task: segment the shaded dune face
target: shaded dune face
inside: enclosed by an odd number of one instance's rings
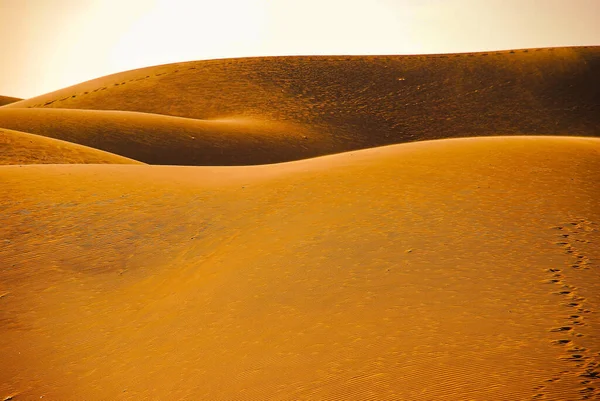
[[[9,130],[0,128],[0,165],[33,164],[141,164],[137,161],[92,148],[73,143],[17,131]]]
[[[0,259],[6,268],[0,270],[0,351],[5,362],[0,370],[0,396],[28,399],[167,399],[530,399],[534,397],[558,400],[598,397],[600,389],[596,379],[600,352],[598,271],[600,206],[600,140],[588,138],[503,137],[448,140],[398,145],[276,165],[247,167],[55,166],[0,167],[0,239]]]
[[[0,106],[2,106],[19,101],[24,100],[22,99],[13,97],[5,96],[0,96]]]
[[[177,165],[240,165],[273,163],[334,153],[357,147],[356,143],[336,139],[325,133],[318,133],[313,129],[296,124],[280,122],[272,122],[247,118],[237,118],[217,120],[201,120],[135,112],[57,109],[15,109],[0,109],[0,127],[17,128],[39,135],[60,139],[121,155],[150,164]]]
[[[197,123],[174,121],[173,143],[167,146],[164,156],[160,150],[166,141],[157,139],[154,159],[136,156],[128,138],[118,150],[114,142],[102,149],[149,163],[204,165],[260,164],[301,159],[331,153],[420,140],[469,136],[510,135],[564,135],[597,136],[600,124],[598,94],[600,83],[600,47],[573,47],[462,54],[415,56],[347,56],[273,57],[187,62],[146,68],[103,77],[48,94],[5,106],[1,111],[17,108],[116,110],[157,114],[203,120]],[[106,135],[98,127],[99,117],[58,119],[52,126],[36,126],[36,114],[0,114],[0,123],[8,128],[69,140],[73,129],[88,132],[90,137]],[[156,132],[146,126],[145,119],[131,117],[127,123],[104,114],[106,125],[152,142]],[[219,149],[205,148],[204,144],[220,142],[215,137],[228,136],[236,129],[212,121],[242,121],[237,130],[248,135],[237,143],[252,150],[243,157],[234,145],[225,145],[219,158]],[[189,145],[184,138],[191,131],[203,144],[188,147],[203,156],[186,156],[182,150]],[[183,153],[181,159],[173,161],[172,154]],[[86,138],[82,144],[88,144],[94,138]],[[284,148],[283,152],[271,152],[276,148]],[[163,126],[171,123],[164,118]],[[313,140],[299,140],[305,136]]]

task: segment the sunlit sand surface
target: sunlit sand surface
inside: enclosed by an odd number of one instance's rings
[[[172,96],[182,91],[182,100],[156,100],[148,80],[148,92],[122,92],[120,96],[89,95],[90,101],[64,100],[69,108],[30,107],[56,96],[52,94],[0,109],[0,133],[0,168],[0,333],[0,400],[58,399],[339,400],[575,400],[600,398],[600,148],[593,96],[598,87],[597,64],[567,61],[598,53],[598,49],[555,49],[562,56],[552,61],[549,50],[485,55],[493,72],[493,57],[540,57],[549,69],[517,77],[521,87],[545,89],[513,93],[530,103],[513,105],[515,114],[498,112],[509,103],[503,98],[483,105],[473,99],[473,113],[454,101],[456,121],[434,136],[453,138],[429,141],[426,121],[447,118],[429,109],[411,112],[407,127],[415,126],[414,137],[390,127],[387,141],[369,134],[402,117],[397,102],[372,100],[363,116],[354,120],[348,110],[361,114],[359,105],[347,106],[343,86],[333,90],[341,103],[316,102],[313,110],[332,110],[331,117],[314,117],[297,103],[286,112],[287,96],[282,91],[216,81],[235,112],[227,117],[225,100],[214,100],[215,114],[208,116],[208,100],[197,94],[199,78],[186,91],[173,83]],[[553,76],[555,80],[589,77],[589,87],[560,85],[545,107],[539,93],[551,92],[552,85],[537,78]],[[577,103],[576,108],[553,112],[550,102]],[[517,132],[525,124],[539,124],[545,130]],[[388,121],[376,112],[385,109],[398,113]],[[511,136],[496,136],[493,127],[505,127]],[[477,131],[458,130],[487,120]],[[429,60],[432,72],[446,59]],[[80,86],[87,90],[110,76]],[[447,81],[448,88],[461,87],[461,81]],[[161,66],[151,71],[167,71],[175,66]],[[415,56],[415,66],[429,62]],[[557,132],[547,132],[554,121]]]

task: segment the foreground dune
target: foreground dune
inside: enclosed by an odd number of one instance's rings
[[[599,397],[600,329],[599,300],[600,139],[543,137],[499,137],[436,141],[391,146],[283,164],[249,167],[67,166],[0,166],[0,239],[0,263],[0,333],[0,397],[60,399],[449,399],[506,400],[539,398],[561,400]]]
[[[107,164],[141,164],[134,160],[99,150],[60,140],[48,138],[27,133],[0,128],[0,165],[31,164]]]
[[[0,111],[30,108],[57,109],[118,110],[198,119],[203,121],[176,120],[172,143],[164,139],[164,129],[171,123],[157,117],[96,114],[89,118],[65,111],[50,124],[40,123],[40,113],[0,114],[0,126],[71,141],[75,129],[81,140],[107,139],[109,143],[97,142],[95,147],[149,163],[172,164],[259,164],[301,159],[325,154],[419,140],[460,137],[466,132],[473,136],[506,135],[554,135],[599,136],[600,110],[597,95],[600,84],[600,47],[571,47],[478,53],[418,56],[337,56],[275,57],[198,61],[157,66],[110,75],[44,95],[6,105]],[[133,146],[132,135],[140,136],[141,153],[157,154],[156,161],[130,153],[139,147]],[[108,135],[102,129],[101,119],[114,130]],[[149,118],[159,122],[160,130],[148,126]],[[173,156],[186,147],[180,160],[173,161]],[[199,143],[188,146],[191,132]],[[122,129],[123,144],[115,142]],[[304,135],[313,142],[306,144]],[[199,151],[206,143],[210,148]],[[252,150],[237,152],[248,147]]]

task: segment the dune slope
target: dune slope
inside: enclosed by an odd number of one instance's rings
[[[467,131],[470,136],[531,134],[599,136],[600,106],[597,94],[600,87],[600,47],[572,47],[461,54],[405,56],[324,56],[251,58],[188,62],[151,67],[106,76],[45,95],[10,104],[3,108],[49,108],[132,111],[208,120],[250,119],[267,123],[291,123],[348,144],[346,150],[428,139],[460,137]],[[61,138],[62,128],[57,124],[48,135]],[[269,149],[268,138],[260,137],[261,146]],[[11,126],[25,131],[25,126]]]
[[[274,163],[340,152],[359,147],[356,142],[333,137],[325,133],[318,133],[309,128],[290,123],[261,121],[256,119],[243,118],[216,120],[201,120],[134,112],[55,109],[0,109],[0,127],[20,130],[96,148],[152,164],[173,165],[240,165]]]
[[[99,150],[76,144],[59,140],[17,131],[0,128],[0,165],[29,164],[74,164],[85,163],[96,164],[140,164],[140,162]]]
[[[251,167],[53,166],[0,166],[0,237],[4,241],[0,255],[0,351],[4,360],[0,375],[0,397],[64,399],[449,399],[508,400],[538,398],[560,400],[599,396],[599,225],[600,140],[587,138],[500,137],[437,141],[399,145],[282,164]]]
[[[23,100],[23,99],[13,97],[5,96],[0,96],[0,106],[6,105],[12,103]]]

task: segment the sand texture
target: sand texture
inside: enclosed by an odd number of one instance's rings
[[[141,164],[140,162],[96,149],[64,141],[31,134],[27,133],[0,128],[0,165],[42,164]]]
[[[559,48],[439,56],[297,57],[192,62],[124,72],[0,108],[0,188],[0,400],[144,400],[600,400],[600,139],[598,135],[598,48]],[[44,104],[73,92],[76,97]],[[429,93],[416,87],[430,82]]]
[[[153,164],[222,165],[259,164],[294,160],[352,150],[420,140],[489,135],[600,135],[600,103],[597,96],[600,83],[600,47],[573,47],[478,53],[418,56],[325,56],[234,59],[178,63],[119,73],[87,82],[45,95],[6,105],[1,110],[19,108],[111,110],[129,111],[198,119],[202,122],[175,120],[172,148],[182,145],[189,134],[201,142],[214,143],[215,134],[231,135],[239,127],[250,135],[238,144],[243,147],[248,144],[252,151],[240,154],[234,145],[221,144],[224,156],[221,161],[210,146],[203,156],[187,156],[179,162],[144,159],[106,147],[101,149]],[[48,125],[39,126],[39,114],[0,115],[0,127],[69,140],[74,129],[89,138],[99,132],[98,123],[102,118],[112,127],[127,134],[142,131],[143,138],[166,134],[163,128],[154,130],[146,128],[149,117],[101,114],[88,117],[78,114],[71,118],[66,113]],[[160,127],[172,124],[166,119],[159,123]],[[122,148],[131,148],[127,138]],[[275,155],[266,159],[261,153]],[[272,150],[281,146],[281,153]],[[305,135],[310,141],[300,141]]]

